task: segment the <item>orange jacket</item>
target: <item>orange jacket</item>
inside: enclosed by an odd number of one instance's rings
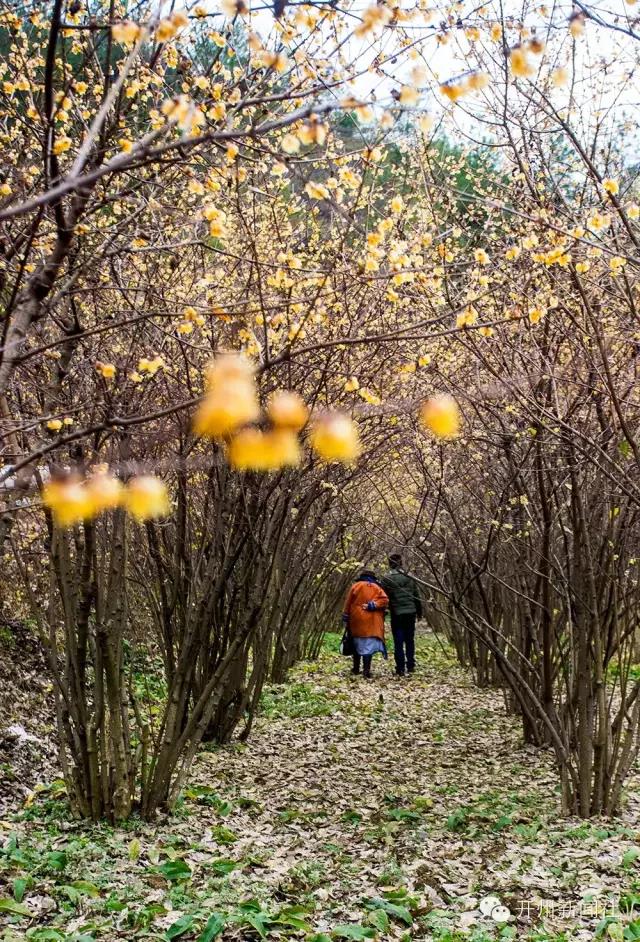
[[[384,641],[384,612],[389,603],[388,596],[378,584],[366,581],[358,581],[351,586],[345,601],[344,612],[348,617],[348,624],[349,630],[354,637],[374,637]],[[366,606],[369,601],[374,601],[377,607],[375,611],[367,611]]]

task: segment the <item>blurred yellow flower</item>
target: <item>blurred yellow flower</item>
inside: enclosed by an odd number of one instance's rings
[[[207,372],[207,391],[194,416],[193,427],[196,435],[217,438],[225,437],[241,426],[256,420],[260,414],[253,366],[244,356],[236,354],[227,354],[214,359]]]
[[[267,414],[272,423],[278,427],[298,431],[304,426],[308,418],[308,409],[301,396],[295,392],[286,390],[276,390],[271,396],[267,408]]]
[[[459,407],[455,399],[450,394],[440,394],[426,400],[421,407],[421,421],[426,428],[438,437],[447,439],[457,437],[460,432],[461,419]]]
[[[281,149],[288,154],[293,154],[299,151],[301,146],[299,138],[292,134],[287,132],[283,137],[280,143]]]
[[[83,483],[80,479],[74,477],[58,480],[53,480],[46,483],[42,490],[42,503],[51,513],[55,523],[61,527],[71,527],[84,520],[90,519],[93,514],[93,508],[87,491]]]
[[[361,446],[357,427],[349,416],[334,412],[321,415],[315,421],[309,437],[310,444],[316,453],[324,460],[328,462],[336,461],[349,463],[355,461],[361,452]]]
[[[131,21],[123,21],[112,26],[112,34],[114,41],[123,45],[133,45],[140,37],[142,33],[141,27],[137,24]]]
[[[535,67],[530,60],[527,54],[527,50],[522,46],[516,46],[510,50],[509,56],[509,60],[512,73],[517,77],[529,77],[535,74]]]
[[[311,181],[305,186],[305,191],[310,198],[315,199],[325,199],[329,198],[329,191],[325,185]]]
[[[108,473],[96,473],[89,478],[85,486],[87,496],[92,508],[92,512],[96,515],[106,510],[114,509],[122,504],[124,489],[122,483],[114,476]]]
[[[111,379],[115,377],[116,373],[116,368],[113,364],[109,363],[105,363],[98,361],[95,365],[98,372],[106,379]]]
[[[292,430],[278,429],[265,432],[254,427],[248,427],[240,430],[231,440],[228,450],[228,461],[236,470],[251,471],[271,471],[287,466],[297,466],[300,462],[301,454],[297,437]]]
[[[170,511],[170,503],[167,489],[165,483],[160,479],[150,474],[132,478],[128,483],[124,493],[124,504],[129,513],[139,522],[157,518],[167,515]]]

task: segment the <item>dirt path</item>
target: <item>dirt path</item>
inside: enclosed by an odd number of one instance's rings
[[[512,937],[554,939],[561,926],[579,938],[590,939],[603,914],[605,898],[615,911],[621,894],[638,892],[637,804],[613,825],[583,824],[558,817],[556,783],[549,754],[521,748],[518,724],[505,716],[500,694],[473,688],[467,676],[449,661],[432,639],[421,642],[419,673],[405,682],[393,679],[390,666],[376,662],[378,676],[371,682],[348,676],[346,661],[326,653],[318,663],[298,666],[287,685],[268,691],[250,743],[203,752],[177,815],[153,827],[133,824],[128,831],[70,825],[54,800],[30,812],[30,819],[17,828],[23,852],[42,862],[51,852],[66,855],[60,871],[41,865],[23,899],[30,911],[44,910],[30,924],[61,935],[31,935],[32,939],[181,939],[210,941],[224,921],[222,939],[294,936],[322,941],[343,938],[488,939]],[[481,914],[479,901],[495,894],[513,915],[506,925]],[[16,925],[1,940],[24,939],[25,919],[14,915]],[[584,902],[589,893],[598,894],[599,904]]]

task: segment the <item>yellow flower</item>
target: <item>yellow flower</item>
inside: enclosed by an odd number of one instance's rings
[[[139,360],[137,369],[141,373],[145,372],[154,375],[159,369],[164,367],[164,362],[160,356],[156,356],[152,361],[145,357]]]
[[[404,207],[404,199],[400,196],[396,196],[391,199],[390,206],[391,212],[395,215],[399,214],[403,211]]]
[[[475,308],[470,305],[463,311],[457,315],[456,324],[457,328],[464,328],[462,327],[472,326],[477,322],[478,314]]]
[[[271,395],[267,409],[268,417],[275,426],[296,431],[300,430],[305,424],[308,418],[308,409],[301,396],[293,391],[277,390]]]
[[[391,9],[384,4],[376,4],[366,8],[361,14],[361,23],[355,28],[354,33],[357,37],[362,37],[382,26],[389,22],[393,14]]]
[[[69,150],[72,146],[72,142],[70,138],[66,136],[62,136],[57,139],[54,144],[52,150],[55,155],[59,155]]]
[[[503,31],[501,25],[495,21],[491,26],[490,33],[490,37],[492,41],[497,42],[501,40]]]
[[[123,45],[132,45],[140,38],[142,31],[140,26],[131,21],[123,21],[112,26],[112,34],[114,41]]]
[[[124,495],[124,504],[129,513],[139,522],[164,516],[170,512],[170,505],[168,493],[165,483],[157,477],[148,475],[133,478],[128,482]]]
[[[280,143],[281,148],[285,153],[290,154],[297,153],[300,149],[300,140],[294,134],[288,133],[283,136],[283,137]]]
[[[102,363],[101,361],[97,361],[95,366],[97,371],[106,379],[111,379],[115,377],[116,373],[116,368],[113,364],[109,363]]]
[[[569,78],[569,74],[566,68],[562,67],[559,67],[552,72],[551,77],[552,84],[556,87],[561,87],[567,84]]]
[[[597,232],[608,227],[611,221],[609,215],[600,214],[596,209],[587,220],[587,228],[593,232]]]
[[[528,57],[526,49],[522,46],[516,46],[510,50],[509,57],[511,70],[516,77],[529,77],[535,74],[535,68]]]
[[[344,390],[348,392],[356,391],[360,388],[360,383],[356,377],[351,377],[344,383]]]
[[[310,181],[305,188],[307,195],[313,199],[325,199],[329,198],[329,192],[326,186],[322,184]]]
[[[58,419],[52,419],[46,422],[46,426],[48,430],[55,432],[60,431],[63,425],[62,421]]]
[[[580,13],[576,13],[571,16],[569,23],[569,31],[573,38],[578,38],[584,33],[585,25],[585,19],[584,15]]]
[[[106,510],[114,509],[122,504],[124,491],[122,483],[114,476],[108,473],[98,473],[89,478],[85,486],[88,499],[92,507],[93,514],[96,515]]]
[[[42,490],[42,503],[51,513],[55,523],[61,527],[71,527],[84,520],[90,519],[93,515],[93,507],[85,486],[81,480],[75,477],[61,480],[52,480],[45,485]]]
[[[343,414],[334,412],[325,414],[317,418],[311,431],[309,438],[310,443],[315,452],[324,460],[328,462],[336,461],[349,463],[355,461],[361,452],[361,447],[357,427],[351,418]]]
[[[619,190],[619,184],[617,180],[610,178],[605,178],[602,183],[603,189],[608,193],[612,195],[618,194]]]
[[[469,89],[476,91],[486,88],[490,82],[490,78],[488,74],[483,72],[475,72],[468,77],[467,84]]]
[[[627,214],[629,218],[635,220],[640,218],[640,207],[636,204],[632,204],[627,207]]]
[[[256,420],[260,414],[253,366],[246,358],[237,354],[228,354],[218,357],[209,368],[207,378],[208,390],[194,415],[193,426],[196,435],[217,438],[225,437],[241,426]]]
[[[188,25],[189,20],[186,12],[183,10],[174,12],[171,16],[171,20],[177,28],[182,28]]]
[[[529,320],[532,324],[536,324],[541,320],[545,313],[544,308],[534,307],[529,310],[529,315],[528,313]]]
[[[440,92],[451,101],[455,102],[465,94],[468,89],[465,83],[457,82],[448,82],[440,86]]]
[[[614,256],[610,258],[609,265],[611,271],[615,273],[621,270],[627,264],[627,259],[623,257],[619,256]]]
[[[177,27],[171,19],[165,18],[159,22],[156,32],[156,40],[161,43],[166,42],[175,36],[177,31]]]
[[[229,445],[228,452],[229,463],[238,470],[251,471],[267,471],[276,470],[285,466],[295,466],[300,463],[301,455],[299,443],[295,433],[289,429],[277,429],[265,432],[256,428],[250,427],[241,430],[234,436]]]
[[[365,387],[361,387],[358,392],[359,396],[367,403],[373,405],[379,405],[381,402],[379,395],[373,392]]]
[[[403,86],[398,96],[399,103],[404,106],[414,106],[418,100],[418,92],[416,88],[409,86]]]
[[[478,264],[485,265],[489,264],[490,260],[489,256],[485,250],[480,248],[475,250],[474,255],[475,260]]]
[[[425,427],[438,437],[447,439],[457,437],[460,431],[461,418],[459,407],[455,399],[447,394],[440,394],[426,400],[421,407],[421,421]]]

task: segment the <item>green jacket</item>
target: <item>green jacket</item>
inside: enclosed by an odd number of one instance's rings
[[[414,579],[398,569],[391,569],[379,582],[389,598],[391,615],[416,614],[418,618],[422,618],[422,604],[417,584]]]

